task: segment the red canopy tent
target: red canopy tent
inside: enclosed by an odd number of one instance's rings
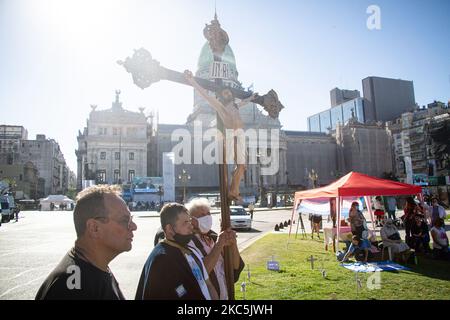
[[[340,222],[340,209],[342,205],[342,197],[358,197],[364,196],[365,201],[371,217],[373,227],[373,215],[370,197],[371,196],[417,195],[422,202],[422,188],[419,186],[378,178],[355,172],[351,172],[327,186],[319,188],[295,192],[295,198],[291,221],[294,219],[294,213],[300,202],[304,199],[331,198],[335,198],[337,206],[337,233],[339,236]],[[292,225],[290,226],[289,237],[291,233]]]

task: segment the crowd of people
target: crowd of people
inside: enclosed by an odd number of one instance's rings
[[[205,300],[229,300],[228,287],[237,282],[244,267],[244,263],[238,251],[235,232],[230,229],[217,233],[212,230],[212,219],[208,199],[196,198],[185,206],[178,203],[168,203],[163,206],[160,213],[161,234],[155,240],[155,245],[142,269],[135,296],[136,300],[156,299]],[[125,298],[109,266],[116,256],[132,249],[133,234],[137,229],[127,205],[120,196],[120,190],[115,186],[100,185],[87,188],[78,195],[74,213],[74,224],[77,238],[74,245],[42,284],[36,296],[37,300],[64,299],[98,299],[121,300]],[[404,242],[391,216],[384,221],[381,230],[382,245],[387,246],[404,261],[408,260],[411,250],[431,255],[437,259],[449,259],[449,242],[444,225],[445,211],[441,210],[437,200],[433,198],[429,206],[416,203],[413,198],[407,198],[403,218],[406,234]],[[370,257],[373,240],[369,235],[366,220],[357,202],[353,202],[349,214],[351,237],[346,252],[340,260],[345,262],[352,256],[366,263]],[[231,274],[226,277],[224,257],[225,249],[230,259]],[[427,223],[428,218],[432,224],[430,230]],[[429,240],[434,241],[431,249]]]
[[[163,201],[162,203],[153,201],[140,201],[134,202],[136,201],[132,201],[127,203],[127,205],[130,211],[159,211],[162,207],[164,205]]]
[[[399,257],[400,261],[406,263],[413,252],[416,255],[425,255],[435,259],[439,259],[450,260],[449,245],[449,241],[445,229],[445,223],[446,213],[436,197],[425,197],[424,203],[416,202],[413,197],[407,197],[405,205],[403,209],[404,213],[399,222],[396,218],[395,213],[397,208],[395,198],[390,196],[386,200],[386,210],[389,216],[386,216],[383,203],[382,198],[377,196],[374,203],[374,214],[376,218],[376,226],[381,227],[380,232],[382,241],[379,247],[388,247],[394,255]],[[353,202],[349,211],[349,220],[352,235],[351,242],[348,241],[346,253],[341,258],[342,261],[347,261],[350,256],[354,255],[357,259],[367,262],[371,252],[371,242],[368,238],[368,231],[366,219],[359,208],[359,202]],[[398,228],[401,224],[405,229],[405,239],[402,241]],[[430,249],[430,243],[432,239],[432,246]]]
[[[230,229],[225,230],[217,234],[212,229],[212,220],[209,203],[206,199],[194,199],[186,206],[176,203],[166,203],[160,211],[161,228],[163,235],[151,252],[143,267],[135,296],[136,300],[157,299],[204,300],[229,299],[227,285],[231,285],[225,276],[224,251],[226,247],[230,255],[233,271],[233,282],[237,281],[244,267],[244,263],[238,251],[235,232]],[[109,266],[116,256],[132,249],[133,234],[137,229],[127,205],[120,196],[119,191],[115,186],[100,185],[87,188],[78,195],[74,213],[74,222],[77,238],[74,245],[44,281],[36,296],[36,300],[69,299],[86,300],[97,299],[120,300],[125,298]]]

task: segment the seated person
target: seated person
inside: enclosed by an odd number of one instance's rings
[[[344,256],[342,260],[342,262],[346,262],[350,256],[354,255],[356,260],[358,260],[359,253],[364,252],[364,256],[363,261],[366,264],[368,260],[369,250],[371,248],[371,244],[369,240],[360,238],[359,236],[355,235],[352,238],[352,242],[348,250]]]
[[[412,246],[416,253],[424,251],[427,253],[431,251],[429,245],[430,240],[429,231],[427,223],[424,221],[424,217],[418,214],[414,218],[415,220],[411,227],[411,242]]]
[[[392,253],[401,255],[402,262],[407,263],[410,253],[410,249],[408,245],[402,241],[399,233],[392,219],[387,219],[384,225],[380,231],[383,243],[383,246],[387,247],[391,247]]]
[[[431,230],[431,234],[433,239],[433,255],[435,258],[439,258],[443,259],[448,260],[450,259],[449,252],[449,240],[447,236],[446,232],[443,226],[443,219],[437,219],[434,221],[434,225]]]

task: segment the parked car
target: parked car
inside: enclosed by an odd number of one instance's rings
[[[250,214],[241,206],[230,206],[230,220],[231,228],[234,229],[240,229],[251,230],[252,224],[252,220]]]
[[[0,196],[1,216],[2,222],[8,222],[12,219],[14,219],[15,212],[16,208],[13,197],[9,195],[2,195]]]

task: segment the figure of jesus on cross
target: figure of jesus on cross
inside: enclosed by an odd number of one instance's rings
[[[236,165],[233,174],[228,195],[229,201],[233,200],[237,201],[241,200],[239,189],[239,185],[246,169],[246,150],[244,128],[244,124],[239,113],[239,109],[250,102],[258,96],[255,92],[249,97],[236,104],[232,91],[228,87],[223,87],[218,93],[217,98],[209,94],[195,79],[191,71],[187,70],[184,73],[186,79],[200,94],[218,114],[222,121],[226,132],[224,132],[227,154],[227,160],[230,152],[233,152],[233,159]]]

